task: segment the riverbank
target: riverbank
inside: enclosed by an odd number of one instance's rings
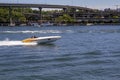
[[[100,25],[120,25],[120,23],[65,23],[67,24],[64,23],[62,24],[58,23],[60,24],[56,23],[51,23],[47,24],[43,23],[43,24],[36,23],[28,24],[25,23],[21,24],[14,24],[10,26],[86,26]],[[0,23],[0,26],[9,26],[11,25],[8,23]]]

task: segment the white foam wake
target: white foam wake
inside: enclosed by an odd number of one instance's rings
[[[28,30],[24,31],[0,31],[0,33],[63,33],[61,31],[57,30],[41,30],[35,31]]]
[[[0,41],[0,46],[11,46],[24,45],[37,45],[37,43],[24,43],[21,41]]]

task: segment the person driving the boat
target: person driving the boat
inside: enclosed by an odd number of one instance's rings
[[[31,38],[38,38],[36,36],[32,36]]]

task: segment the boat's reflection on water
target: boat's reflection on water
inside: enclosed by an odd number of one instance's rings
[[[56,47],[56,44],[54,43],[39,43],[41,44],[29,45],[25,45],[23,46],[32,47]]]
[[[46,43],[48,44],[44,43],[40,43],[42,44],[37,44],[37,46],[50,46],[52,47],[57,46],[53,43]]]

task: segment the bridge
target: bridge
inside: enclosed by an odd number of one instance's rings
[[[78,6],[74,6],[64,5],[59,5],[45,4],[31,4],[17,3],[0,3],[0,7],[18,7],[31,8],[61,8],[59,9],[64,8],[69,8],[80,9],[89,10],[93,10],[90,8],[82,7]]]
[[[64,12],[67,12],[68,9],[72,9],[72,10],[74,14],[74,19],[75,17],[75,12],[77,9],[80,10],[92,11],[94,9],[83,7],[77,6],[63,5],[59,5],[45,4],[32,4],[18,3],[0,3],[0,7],[8,7],[9,9],[9,17],[10,25],[12,25],[12,20],[11,16],[12,12],[12,8],[16,7],[19,8],[38,8],[40,12],[40,20],[42,20],[42,8],[54,8],[55,10],[55,8],[59,9],[63,9]]]

